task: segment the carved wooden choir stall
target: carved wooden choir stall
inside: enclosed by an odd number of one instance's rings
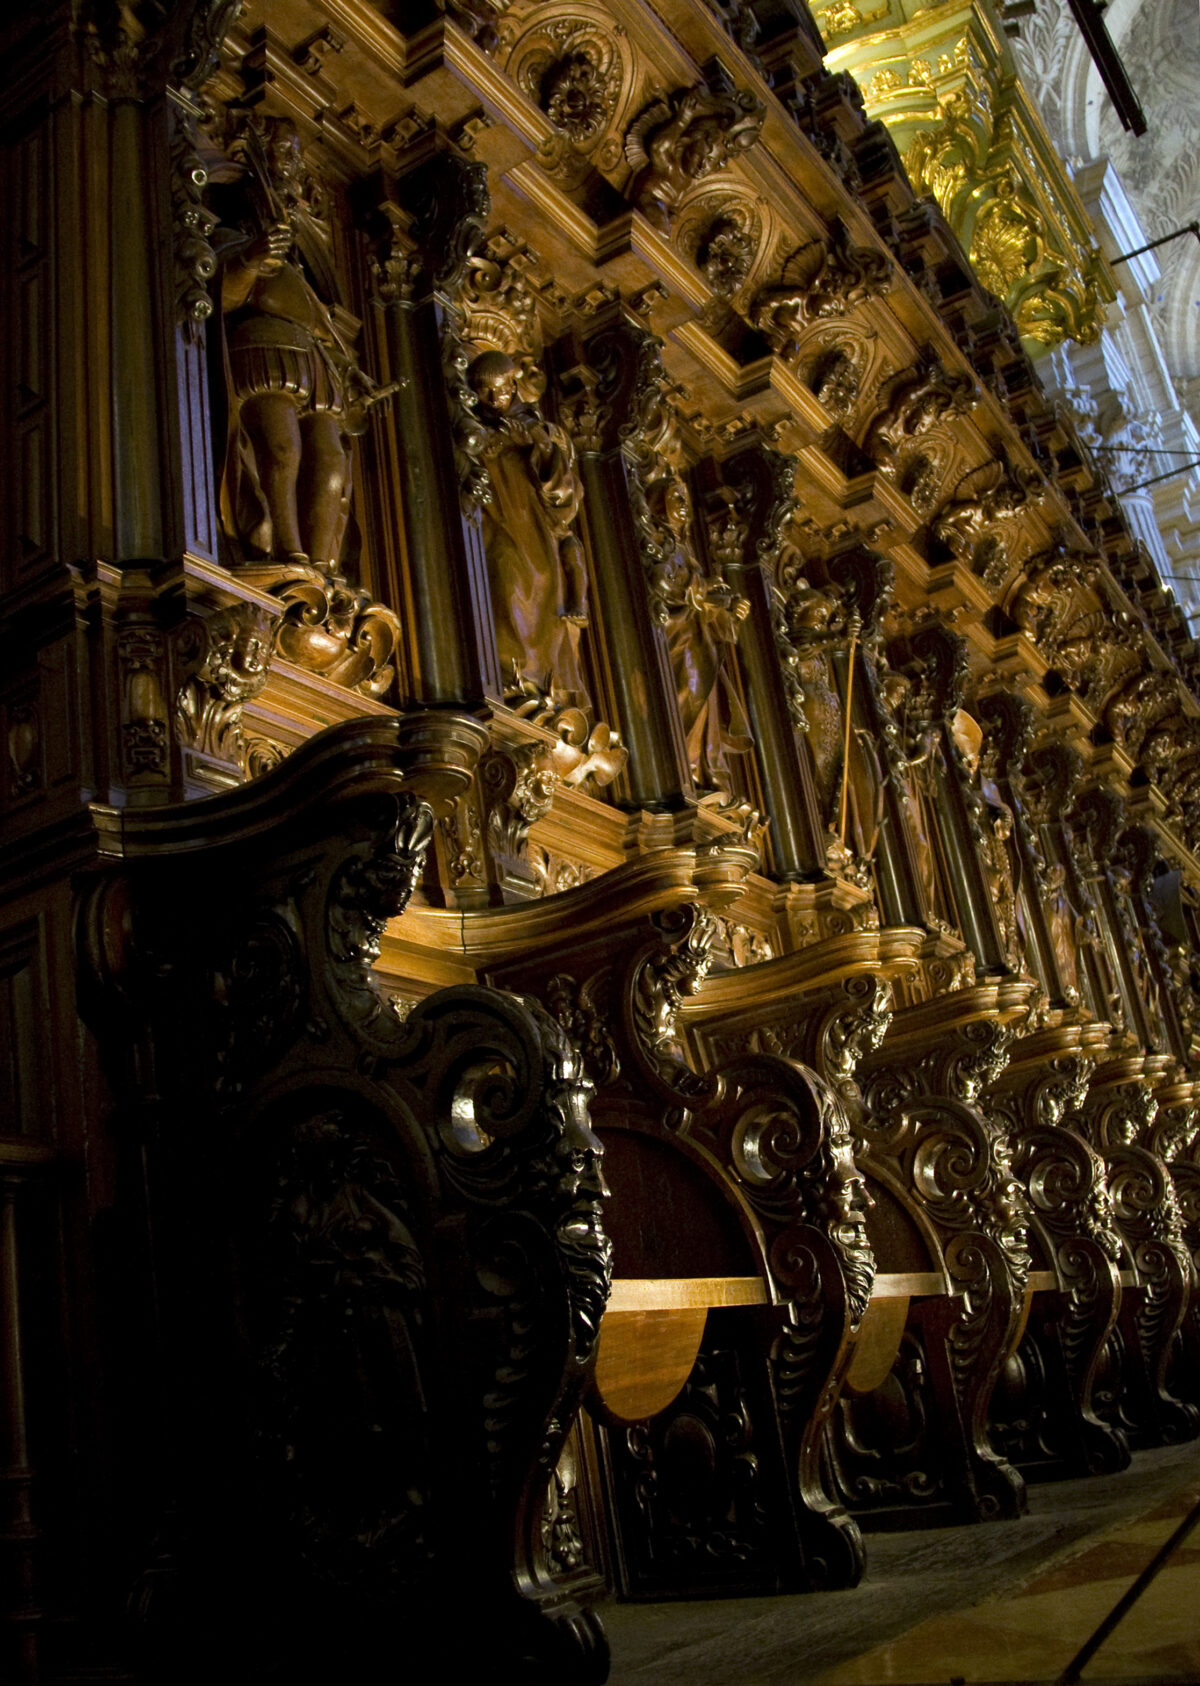
[[[4,21],[6,531],[0,561],[0,1677],[20,1683],[373,1680],[379,1657],[436,1653],[444,1679],[502,1661],[533,1682],[607,1678],[601,1600],[797,1592],[857,1582],[875,1529],[1019,1515],[1029,1481],[1119,1470],[1141,1451],[1200,1433],[1200,655],[1068,413],[1045,397],[1030,351],[1082,326],[1024,288],[1015,322],[826,49],[803,0],[177,0],[167,5],[13,6]],[[1092,302],[1113,292],[1097,251]]]

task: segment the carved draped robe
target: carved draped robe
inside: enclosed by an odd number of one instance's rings
[[[717,597],[711,595],[708,583],[693,562],[678,554],[676,575],[672,582],[666,630],[668,649],[692,775],[700,789],[728,789],[731,783],[727,756],[748,753],[753,742],[745,709],[727,670],[738,635],[738,617]]]
[[[492,592],[494,621],[503,688],[510,693],[519,679],[560,700],[575,701],[587,698],[579,654],[580,625],[586,614],[581,561],[574,583],[563,564],[563,544],[576,544],[570,529],[579,506],[579,491],[568,444],[558,428],[507,416],[489,436],[485,451],[492,498],[483,508],[482,530]]]

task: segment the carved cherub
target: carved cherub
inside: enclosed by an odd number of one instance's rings
[[[625,140],[625,155],[635,172],[627,189],[628,197],[653,226],[666,234],[679,201],[693,185],[727,166],[733,158],[749,149],[759,139],[766,109],[750,92],[712,92],[702,87],[678,91],[655,100],[636,118]]]

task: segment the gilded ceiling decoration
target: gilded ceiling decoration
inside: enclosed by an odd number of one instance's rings
[[[895,0],[880,10],[838,5],[822,14],[832,64],[851,70],[862,87],[870,113],[882,119],[895,139],[915,188],[935,198],[959,237],[981,282],[1007,304],[1026,342],[1051,348],[1068,339],[1087,344],[1096,338],[1116,288],[1093,241],[1086,215],[1036,110],[1016,78],[1011,46],[994,28],[991,9],[969,3],[938,7],[935,16]]]

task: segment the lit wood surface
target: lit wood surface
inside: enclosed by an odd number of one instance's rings
[[[697,1357],[707,1317],[707,1307],[703,1305],[673,1309],[607,1311],[601,1326],[595,1373],[595,1388],[607,1411],[623,1421],[636,1421],[665,1409],[685,1385]]]
[[[765,1285],[758,1277],[708,1277],[702,1278],[642,1279],[619,1279],[614,1281],[608,1305],[608,1314],[638,1311],[687,1309],[768,1303]]]

